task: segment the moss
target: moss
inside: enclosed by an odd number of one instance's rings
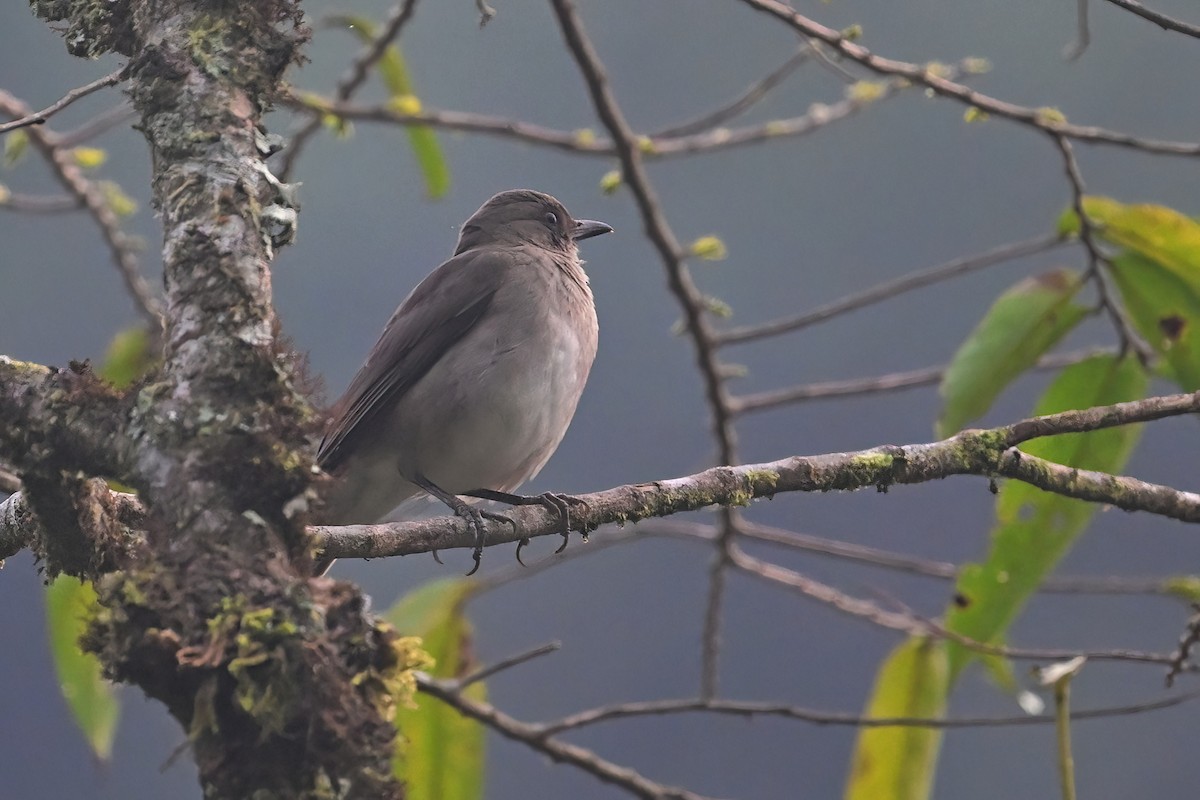
[[[30,5],[35,15],[42,19],[53,22],[67,22],[66,29],[59,28],[66,41],[68,51],[73,55],[92,59],[111,51],[132,56],[134,44],[131,13],[128,0],[33,0]]]
[[[1008,447],[1006,431],[1000,430],[975,430],[960,433],[958,446],[962,455],[961,460],[964,466],[970,466],[984,464],[993,469],[998,463],[1000,456]]]
[[[768,485],[772,491],[776,488],[779,478],[779,474],[776,470],[762,469],[748,469],[744,474],[747,482],[752,486],[757,486],[764,483]]]

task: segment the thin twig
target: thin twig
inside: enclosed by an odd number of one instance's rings
[[[736,395],[731,398],[731,407],[735,415],[766,410],[790,404],[813,400],[881,393],[939,384],[948,365],[930,367],[863,378],[820,382],[744,395]],[[1116,353],[1112,350],[1092,349],[1049,355],[1040,359],[1032,369],[1040,371],[1054,370],[1075,364],[1099,354]]]
[[[1170,688],[1173,684],[1176,677],[1185,670],[1187,662],[1195,645],[1200,642],[1200,606],[1193,604],[1194,614],[1188,619],[1184,632],[1181,636],[1177,647],[1171,659],[1165,681],[1166,686]]]
[[[74,129],[59,134],[59,144],[63,147],[73,147],[90,140],[121,124],[132,121],[137,115],[130,102],[126,99],[115,106],[97,115]]]
[[[1068,138],[1053,133],[1051,137],[1057,146],[1063,159],[1065,171],[1071,188],[1072,206],[1079,224],[1079,240],[1083,245],[1088,258],[1087,275],[1096,287],[1101,306],[1112,320],[1119,338],[1121,353],[1132,351],[1143,365],[1149,365],[1154,357],[1153,351],[1138,333],[1109,283],[1107,269],[1110,265],[1095,239],[1095,228],[1085,210],[1085,187],[1081,172]]]
[[[807,598],[815,600],[834,609],[884,628],[901,632],[911,636],[944,638],[978,653],[1014,659],[1048,661],[1082,657],[1089,659],[1154,664],[1172,664],[1173,655],[1125,649],[1086,651],[1065,649],[1021,648],[981,642],[949,630],[936,621],[920,617],[908,611],[890,611],[869,600],[853,596],[787,568],[754,557],[735,547],[731,549],[732,565],[746,574],[795,591]]]
[[[662,129],[651,135],[651,139],[662,139],[679,137],[698,133],[715,127],[746,112],[767,95],[770,91],[788,78],[802,65],[812,57],[812,48],[805,45],[789,56],[785,62],[752,85],[734,100],[720,107],[691,120]]]
[[[418,685],[421,691],[438,699],[469,717],[481,722],[507,738],[525,745],[557,762],[569,764],[601,780],[646,800],[706,800],[703,796],[685,789],[654,782],[634,770],[603,759],[589,749],[542,735],[538,726],[517,720],[487,703],[468,698],[459,692],[454,682],[435,679],[428,676],[418,676]]]
[[[718,688],[723,613],[722,613],[730,561],[727,547],[718,546],[710,564],[702,636],[700,691],[700,697],[705,700],[711,700],[716,696]],[[732,521],[725,519],[722,524],[719,541],[726,538],[725,532]]]
[[[815,22],[779,0],[738,0],[754,10],[771,16],[804,36],[814,38],[828,45],[841,55],[879,74],[903,77],[928,88],[938,95],[950,98],[993,115],[1045,131],[1078,140],[1131,148],[1152,153],[1175,155],[1200,155],[1200,143],[1159,141],[1092,126],[1080,126],[1063,121],[1061,114],[1052,109],[1025,107],[989,96],[942,76],[938,70],[922,65],[881,57],[855,42],[843,33]]]
[[[31,195],[16,193],[0,193],[0,209],[24,213],[40,214],[45,213],[59,213],[80,210],[84,206],[78,198],[64,195],[53,196]]]
[[[970,273],[998,264],[1048,251],[1063,244],[1065,239],[1056,234],[1051,234],[1001,245],[978,254],[956,259],[946,263],[914,272],[855,293],[799,315],[756,325],[732,329],[717,333],[716,338],[720,345],[743,343],[799,330],[851,311],[857,310],[895,297],[906,292]]]
[[[1146,7],[1136,0],[1109,0],[1107,1],[1157,25],[1165,30],[1177,32],[1190,36],[1200,38],[1200,26],[1186,23],[1152,10]]]
[[[1089,12],[1089,0],[1077,0],[1077,29],[1076,40],[1064,48],[1064,58],[1069,61],[1077,60],[1086,50],[1090,43],[1090,28],[1088,16]]]
[[[393,7],[381,32],[353,61],[335,89],[335,96],[339,102],[349,99],[364,83],[372,68],[384,55],[388,47],[400,34],[415,12],[417,0],[404,0]],[[288,146],[282,154],[277,172],[281,180],[287,181],[302,150],[309,140],[322,126],[321,116],[313,116],[292,136]]]
[[[822,725],[845,726],[860,728],[907,727],[939,729],[1042,725],[1056,723],[1055,715],[1046,714],[994,717],[927,718],[915,717],[869,717],[849,712],[828,712],[802,707],[751,701],[723,700],[705,700],[698,698],[624,703],[590,709],[537,726],[544,736],[550,736],[604,722],[632,718],[690,713],[706,713],[744,717],[776,717]],[[1075,721],[1134,715],[1177,706],[1200,697],[1200,690],[1137,704],[1090,709],[1070,712],[1070,720]]]
[[[31,126],[26,129],[30,141],[39,151],[50,166],[59,182],[89,213],[98,226],[126,288],[137,308],[156,331],[161,324],[161,304],[141,273],[136,253],[138,243],[121,229],[120,221],[100,187],[87,178],[72,158],[68,148],[63,147],[55,133],[39,126]],[[28,115],[28,109],[24,102],[0,89],[0,112],[14,116]]]
[[[743,520],[739,524],[738,536],[787,548],[894,571],[943,580],[956,580],[962,568],[960,564],[890,551],[837,539],[832,539]],[[1145,577],[1100,576],[1048,576],[1037,589],[1042,594],[1147,595],[1160,596],[1178,600],[1185,596],[1182,586],[1197,582],[1194,576]],[[692,521],[686,522],[666,519],[639,523],[637,533],[643,537],[662,537],[710,543],[718,537],[717,529],[712,525]],[[600,545],[609,541],[606,537],[597,541]]]
[[[351,121],[384,123],[405,126],[421,126],[495,136],[587,156],[611,157],[617,154],[617,147],[612,140],[564,130],[550,128],[526,121],[486,114],[427,108],[415,113],[403,112],[388,106],[360,106],[345,102],[298,94],[294,90],[284,94],[280,101],[282,105],[310,114],[315,122],[327,114]],[[912,84],[898,78],[883,84],[876,95],[869,97],[849,97],[833,104],[814,103],[805,114],[737,128],[716,128],[676,137],[638,136],[637,143],[644,160],[656,160],[686,155],[709,154],[770,141],[798,138],[825,128],[883,100],[893,97]]]
[[[55,114],[78,100],[104,88],[115,85],[123,80],[125,68],[124,67],[85,85],[71,90],[56,102],[38,112],[28,113],[21,117],[6,123],[0,123],[0,135],[24,127],[42,124]]]
[[[556,640],[517,654],[481,668],[457,680],[456,684],[459,690],[464,689],[472,684],[486,679],[500,672],[561,649],[562,643]]]

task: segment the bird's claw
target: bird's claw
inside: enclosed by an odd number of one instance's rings
[[[527,567],[521,556],[522,549],[530,543],[530,538],[524,537],[518,543],[515,556],[518,563],[523,567]]]
[[[499,522],[511,524],[516,530],[516,523],[511,518],[501,514],[481,510],[465,505],[464,512],[459,514],[467,520],[469,527],[474,529],[476,536],[476,544],[472,554],[474,564],[466,576],[472,576],[477,572],[481,565],[482,554],[486,539],[486,526],[484,520],[488,519]]]

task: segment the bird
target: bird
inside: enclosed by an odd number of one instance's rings
[[[559,513],[565,545],[569,528],[569,505],[581,501],[563,494],[517,495],[512,492],[539,472],[560,444],[574,415],[597,351],[598,323],[592,292],[577,249],[580,241],[614,231],[606,222],[573,218],[558,199],[536,190],[516,189],[496,193],[462,224],[453,256],[436,268],[401,302],[348,387],[331,408],[325,433],[317,452],[317,465],[333,478],[324,494],[319,521],[327,525],[370,524],[381,520],[404,501],[423,492],[443,502],[472,526],[476,538],[471,575],[479,568],[486,533],[484,518],[512,522],[508,517],[474,508],[462,496],[500,501],[513,505],[541,504]],[[334,560],[317,556],[314,574],[324,574]]]

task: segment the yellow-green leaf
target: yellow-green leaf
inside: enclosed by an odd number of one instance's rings
[[[1080,276],[1071,270],[1060,269],[1021,281],[998,298],[980,323],[959,348],[944,376],[939,390],[945,404],[936,429],[942,438],[957,432],[968,422],[985,413],[1000,393],[1009,383],[1036,363],[1039,357],[1055,344],[1085,316],[1086,309],[1072,301],[1081,286]]]
[[[1135,252],[1127,252],[1112,259],[1112,276],[1131,319],[1141,335],[1163,359],[1166,376],[1186,391],[1200,390],[1200,289],[1161,262]]]
[[[125,193],[118,184],[112,181],[99,181],[98,185],[110,209],[119,216],[123,217],[132,215],[137,209],[137,203]]]
[[[862,728],[858,736],[844,796],[845,800],[919,800],[928,796],[932,786],[940,741],[939,730],[927,727],[897,726]],[[869,718],[898,717],[939,719],[943,716],[948,688],[947,656],[944,642],[913,637],[898,645],[881,666],[864,715]]]
[[[82,650],[79,640],[85,628],[85,619],[96,608],[96,596],[92,587],[73,577],[61,575],[48,587],[46,601],[48,631],[54,665],[62,693],[74,717],[95,755],[102,760],[109,760],[119,714],[119,707],[112,685],[103,678],[100,664],[95,656]]]
[[[407,130],[411,147],[425,181],[427,194],[432,198],[439,198],[448,191],[450,183],[450,173],[438,139],[433,129],[423,125],[408,125]],[[379,74],[391,97],[391,105],[417,109],[406,113],[417,113],[420,109],[420,103],[400,49],[394,44],[388,46],[378,63]],[[343,15],[331,18],[332,24],[344,24],[365,43],[373,42],[378,33],[373,22],[357,15]]]
[[[1026,601],[1072,545],[1099,507],[1095,504],[1046,492],[1023,482],[1011,480],[1002,485],[996,503],[996,523],[992,532],[990,552],[985,562],[964,567],[957,582],[955,599],[945,618],[948,629],[976,641],[994,642],[1002,638]],[[1118,359],[1109,355],[1098,355],[1064,369],[1044,394],[1034,413],[1039,415],[1139,399],[1147,393],[1148,377],[1135,358]],[[1123,426],[1103,430],[1035,439],[1021,446],[1021,451],[1065,466],[1113,473],[1122,469],[1140,436],[1140,426]],[[956,643],[948,644],[952,680],[972,658],[971,652]]]
[[[708,235],[700,237],[694,241],[690,247],[691,254],[700,259],[709,261],[722,260],[727,257],[727,249],[722,239],[715,235]]]
[[[1200,224],[1179,212],[1164,206],[1151,204],[1123,204],[1108,197],[1088,196],[1083,201],[1084,212],[1093,225],[1097,236],[1104,241],[1141,255],[1157,263],[1191,286],[1195,292],[1200,293]],[[1058,229],[1064,235],[1078,234],[1079,224],[1074,211],[1069,209],[1060,217]]]
[[[399,733],[396,756],[393,763],[397,777],[405,782],[407,800],[476,800],[483,795],[485,740],[482,726],[426,695],[418,695],[416,709],[398,709],[396,717]],[[423,647],[436,661],[431,673],[439,677],[458,677],[472,670],[471,651],[472,629],[461,608],[475,585],[462,579],[446,579],[428,583],[402,598],[384,617],[402,634],[422,637]],[[465,690],[466,696],[479,701],[487,699],[484,682],[476,682]]]
[[[76,164],[83,168],[88,169],[96,168],[104,164],[107,159],[107,153],[103,148],[87,147],[76,147],[71,150],[70,153]]]
[[[19,162],[27,150],[29,139],[26,131],[19,129],[5,135],[4,139],[3,162],[5,167],[10,167]]]

